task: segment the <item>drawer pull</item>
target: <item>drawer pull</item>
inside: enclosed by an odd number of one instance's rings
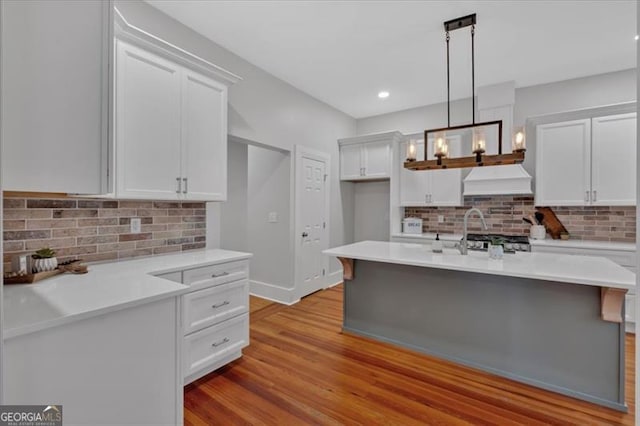
[[[212,305],[212,308],[215,309],[216,309],[229,304],[230,302],[225,300],[224,302],[217,304]]]
[[[219,274],[214,274],[213,273],[212,278],[217,278],[229,275],[229,273],[227,272],[223,272]]]
[[[217,347],[226,343],[229,342],[229,338],[225,337],[225,338],[217,342],[212,343],[212,347]]]

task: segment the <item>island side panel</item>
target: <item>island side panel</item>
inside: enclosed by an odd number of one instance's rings
[[[392,264],[358,260],[355,267],[354,280],[345,282],[344,330],[390,342],[465,364],[530,384],[624,411],[624,325],[601,320],[600,314],[600,291],[599,287]]]

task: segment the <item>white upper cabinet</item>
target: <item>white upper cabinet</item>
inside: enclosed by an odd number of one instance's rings
[[[539,125],[536,130],[536,180],[535,201],[536,205],[554,206],[588,205],[590,200],[591,152],[590,146],[591,140],[590,118],[565,122]]]
[[[116,109],[117,173],[116,184],[118,197],[166,199],[178,199],[178,187],[182,185],[181,176],[181,108],[180,102],[181,70],[176,64],[128,44],[117,42],[117,82]]]
[[[356,144],[352,145],[340,146],[340,173],[341,180],[358,180],[362,178],[362,164],[361,160],[362,152],[362,148],[361,144]]]
[[[130,24],[117,11],[116,100],[116,136],[115,140],[116,198],[219,201],[226,201],[227,173],[227,93],[229,84],[239,81],[240,77],[145,32]]]
[[[536,205],[557,206],[618,205],[636,205],[636,113],[629,113],[541,125],[536,130]]]
[[[462,206],[462,180],[461,169],[418,171],[412,171],[404,168],[404,158],[400,158],[400,206],[406,207],[413,206]],[[459,137],[448,139],[451,156],[460,156],[461,144]],[[424,159],[424,140],[418,139],[416,145],[417,150],[416,159]],[[429,143],[427,147],[428,153],[428,158],[433,159],[433,143]],[[407,142],[400,144],[400,153],[406,153]]]
[[[636,205],[636,113],[624,114],[593,118],[592,127],[592,205]]]
[[[390,174],[390,161],[391,155],[390,150],[391,144],[388,142],[373,142],[371,143],[366,143],[362,145],[362,159],[363,175],[368,178],[389,178]]]
[[[2,92],[3,190],[99,194],[107,191],[107,152],[109,144],[109,58],[111,26],[111,1],[6,1],[0,2],[2,10],[1,34],[2,42]]]
[[[398,142],[402,136],[399,132],[390,132],[381,134],[361,136],[339,140],[340,152],[340,179],[348,181],[369,180],[389,179],[391,167],[391,145]]]

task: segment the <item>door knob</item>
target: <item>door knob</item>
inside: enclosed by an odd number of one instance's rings
[[[307,232],[303,232],[302,235],[303,239],[304,238],[308,237],[308,233]]]

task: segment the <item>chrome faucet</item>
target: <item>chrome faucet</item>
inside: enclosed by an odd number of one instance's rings
[[[479,209],[475,208],[471,208],[464,214],[463,231],[463,236],[462,240],[458,245],[459,250],[462,255],[468,255],[467,242],[467,238],[468,230],[467,232],[468,224],[468,218],[472,212],[476,212],[480,218],[484,229],[487,230],[488,228],[483,215]]]

